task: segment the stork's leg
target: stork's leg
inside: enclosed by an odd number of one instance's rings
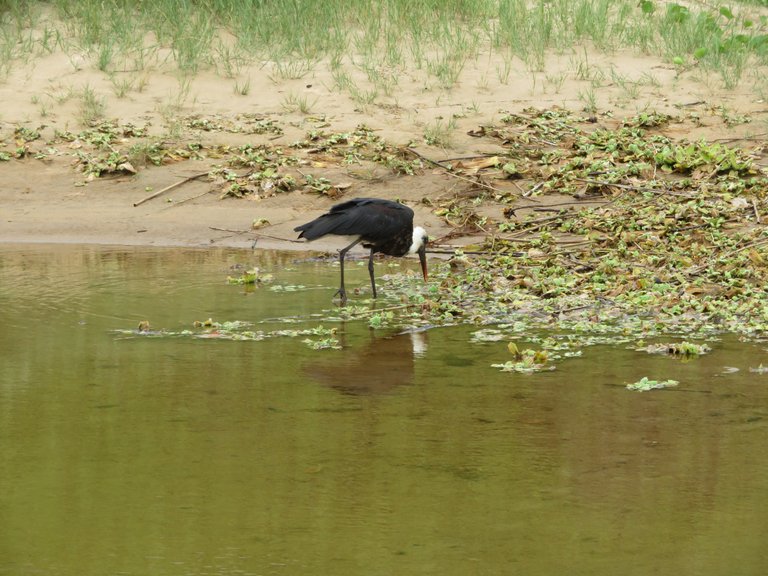
[[[340,265],[340,277],[341,275],[340,287],[335,295],[338,295],[342,304],[346,304],[347,298],[344,281],[344,258],[346,254],[349,250],[360,242],[361,242],[362,238],[358,238],[358,239],[339,251]]]
[[[372,247],[370,251],[368,266],[372,289],[373,298],[377,298],[377,295],[374,277],[374,264],[373,260],[374,254],[374,248]]]

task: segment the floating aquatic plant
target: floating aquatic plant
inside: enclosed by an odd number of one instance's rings
[[[473,130],[470,135],[495,148],[487,157],[447,162],[431,161],[412,148],[390,145],[368,126],[334,133],[326,118],[306,118],[307,134],[291,147],[277,146],[266,137],[249,145],[198,144],[187,146],[184,153],[148,141],[141,128],[106,123],[79,134],[59,134],[52,138],[19,131],[18,141],[27,155],[44,154],[61,142],[76,143],[75,151],[115,164],[137,143],[161,163],[206,156],[221,163],[209,173],[216,185],[235,188],[243,194],[263,194],[262,183],[271,182],[271,193],[286,192],[274,183],[289,175],[296,185],[324,187],[352,164],[388,166],[409,179],[419,179],[426,164],[455,182],[456,194],[422,199],[424,205],[453,225],[455,234],[478,234],[482,240],[456,254],[448,264],[431,261],[431,282],[425,286],[408,273],[388,273],[383,298],[390,306],[386,313],[350,307],[325,311],[323,320],[357,319],[377,328],[470,324],[484,327],[470,337],[473,342],[533,335],[539,330],[553,335],[578,334],[580,338],[537,344],[544,350],[575,356],[584,346],[676,338],[683,342],[646,350],[690,359],[709,351],[706,344],[685,344],[697,339],[710,341],[720,332],[736,332],[747,338],[759,339],[768,333],[768,238],[764,223],[768,210],[768,176],[759,161],[765,145],[739,146],[733,142],[690,141],[676,136],[699,121],[692,112],[673,116],[647,111],[625,119],[579,114],[560,109],[528,110],[505,113],[499,122]],[[280,132],[267,117],[241,118],[231,125],[220,117],[198,118],[187,124],[196,131],[242,132],[276,134]],[[307,287],[276,282],[268,288],[273,291],[298,291]],[[232,282],[246,284],[265,276],[261,271],[255,279],[247,274]]]
[[[227,279],[227,283],[234,285],[251,285],[271,283],[274,279],[273,274],[261,274],[258,267],[251,268],[253,269],[243,271],[240,276],[234,276],[236,277],[228,276]]]
[[[662,381],[652,380],[647,377],[643,377],[642,379],[634,383],[626,385],[627,390],[640,391],[640,392],[673,387],[677,386],[679,382],[671,379]]]
[[[499,369],[504,372],[534,373],[544,370],[554,370],[555,366],[548,364],[549,356],[546,351],[540,350],[526,349],[520,350],[514,342],[508,344],[508,351],[513,355],[514,359],[501,364],[492,364],[491,366]]]
[[[711,351],[711,348],[706,344],[698,344],[686,341],[676,343],[663,343],[651,344],[645,347],[637,348],[638,351],[643,351],[654,354],[664,354],[677,357],[687,358],[700,356]]]
[[[329,338],[315,339],[310,339],[308,338],[301,341],[313,350],[338,349],[342,349],[340,342],[337,338],[333,337],[327,337]]]

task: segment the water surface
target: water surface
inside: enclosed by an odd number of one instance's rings
[[[603,575],[628,574],[763,575],[768,571],[768,376],[748,372],[766,359],[765,344],[728,337],[712,343],[713,353],[688,363],[610,345],[585,347],[583,357],[562,361],[553,372],[528,375],[501,372],[490,365],[510,359],[504,342],[472,343],[473,327],[438,328],[414,334],[369,330],[363,321],[336,325],[343,350],[312,350],[296,337],[241,342],[185,337],[126,337],[122,332],[147,319],[154,329],[183,330],[197,320],[242,320],[274,330],[281,323],[260,321],[291,316],[311,326],[330,305],[339,270],[326,262],[296,262],[298,255],[226,250],[38,246],[0,246],[0,575],[91,575],[282,574]],[[274,273],[278,286],[306,285],[299,291],[247,290],[224,282],[236,263]],[[639,393],[623,388],[643,376],[680,379],[678,389]],[[349,285],[367,286],[367,270],[350,266]]]

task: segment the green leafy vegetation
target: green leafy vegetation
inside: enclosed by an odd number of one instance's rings
[[[652,380],[646,377],[644,377],[637,382],[631,384],[627,384],[626,388],[630,390],[643,392],[657,389],[661,389],[675,387],[679,384],[679,382],[671,379],[663,381]]]
[[[504,372],[532,373],[544,370],[553,370],[554,366],[548,363],[549,358],[547,352],[542,350],[526,349],[520,350],[514,342],[508,344],[508,349],[514,358],[502,364],[492,364],[491,366],[499,369]]]
[[[626,49],[658,55],[682,70],[695,66],[718,75],[725,87],[734,88],[755,65],[764,66],[768,55],[768,19],[755,2],[692,4],[646,0],[555,0],[528,2],[521,0],[463,0],[431,2],[414,11],[411,0],[343,0],[275,2],[248,2],[241,0],[122,2],[55,0],[51,2],[7,2],[0,6],[0,72],[8,72],[16,62],[61,50],[70,55],[73,67],[90,66],[112,76],[169,63],[186,76],[211,67],[227,78],[235,78],[241,69],[255,62],[266,62],[275,81],[303,78],[320,65],[335,71],[338,86],[363,104],[373,102],[379,94],[393,95],[404,67],[424,71],[437,87],[450,90],[466,67],[484,53],[502,56],[497,72],[500,81],[508,84],[513,58],[520,59],[530,71],[543,71],[546,55],[588,45],[605,52]],[[363,72],[373,87],[360,87],[348,71]],[[250,83],[235,82],[236,92],[247,95]],[[581,93],[586,105],[594,96],[594,85]],[[310,102],[285,102],[292,108],[310,108]]]
[[[265,118],[190,118],[188,130],[228,134],[233,130],[265,130],[248,144],[230,145],[193,140],[184,147],[153,137],[146,127],[104,121],[75,134],[30,125],[18,126],[0,148],[9,160],[69,155],[90,178],[144,166],[206,158],[213,166],[207,175],[224,196],[271,196],[301,190],[339,198],[350,185],[339,180],[339,174],[385,168],[403,186],[419,191],[420,178],[443,176],[453,193],[412,197],[450,225],[453,235],[478,235],[478,243],[456,251],[448,263],[430,260],[430,284],[424,285],[413,272],[387,274],[382,280],[388,308],[373,313],[350,306],[325,312],[326,321],[361,320],[376,330],[458,324],[493,325],[494,332],[477,332],[474,341],[509,340],[547,330],[580,338],[535,345],[548,356],[498,360],[508,369],[521,362],[546,368],[602,338],[678,342],[663,345],[671,355],[689,359],[707,352],[707,347],[690,341],[709,338],[723,330],[755,338],[768,332],[768,234],[763,223],[768,211],[768,176],[761,162],[765,147],[745,139],[746,145],[674,137],[699,122],[695,114],[672,115],[648,112],[621,119],[585,116],[559,109],[529,110],[501,115],[497,123],[480,126],[470,134],[495,150],[492,155],[441,163],[429,160],[409,146],[393,146],[366,126],[334,133],[324,118],[307,119],[307,133],[290,146],[273,144],[268,138],[282,130],[281,123]],[[271,291],[296,291],[304,287],[272,282]],[[246,276],[233,281],[246,285],[259,279]],[[711,109],[726,124],[729,120],[722,109]]]
[[[706,344],[700,344],[685,341],[677,343],[661,343],[648,345],[638,349],[639,350],[654,354],[663,354],[675,357],[685,358],[698,357],[711,351],[711,348]]]
[[[274,279],[273,274],[261,274],[258,266],[248,270],[243,270],[239,276],[227,276],[227,283],[233,285],[253,285],[271,283]]]
[[[312,328],[300,329],[280,329],[268,331],[256,330],[252,323],[238,320],[232,321],[216,321],[209,318],[203,321],[194,321],[190,329],[174,330],[152,330],[148,321],[142,321],[136,329],[130,330],[119,329],[114,332],[124,338],[140,337],[165,338],[192,338],[249,341],[259,341],[271,338],[277,338],[281,337],[294,338],[305,336],[315,338],[307,338],[302,341],[312,348],[319,349],[338,348],[338,341],[335,336],[336,332],[335,328],[326,329],[321,324]]]
[[[719,329],[757,335],[768,331],[768,299],[764,287],[768,281],[768,237],[760,223],[768,194],[768,178],[747,150],[717,142],[675,140],[662,134],[666,126],[687,122],[682,118],[647,113],[616,122],[614,128],[596,127],[590,121],[559,110],[529,111],[523,115],[507,115],[500,125],[482,127],[477,136],[501,141],[507,153],[490,161],[451,167],[456,174],[484,185],[476,195],[461,194],[440,203],[431,201],[436,213],[461,230],[483,230],[487,240],[476,248],[483,256],[470,258],[459,251],[444,269],[433,272],[434,282],[424,291],[406,277],[388,280],[387,292],[413,304],[399,311],[400,323],[521,323],[528,331],[543,328],[592,333],[632,334],[636,338],[678,333],[707,337]],[[476,216],[477,200],[505,204],[506,219],[494,222]],[[665,346],[671,355],[690,357],[706,353],[707,346],[684,342]],[[527,188],[526,197],[542,201],[554,193],[561,199],[554,203],[542,202],[540,213],[536,204],[523,209],[519,191]],[[510,163],[517,165],[515,182],[502,167]],[[474,336],[478,340],[500,335],[485,331]]]

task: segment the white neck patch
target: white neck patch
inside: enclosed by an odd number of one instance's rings
[[[427,235],[425,230],[421,227],[418,226],[413,229],[413,237],[412,244],[408,252],[410,254],[414,254],[427,243]]]

